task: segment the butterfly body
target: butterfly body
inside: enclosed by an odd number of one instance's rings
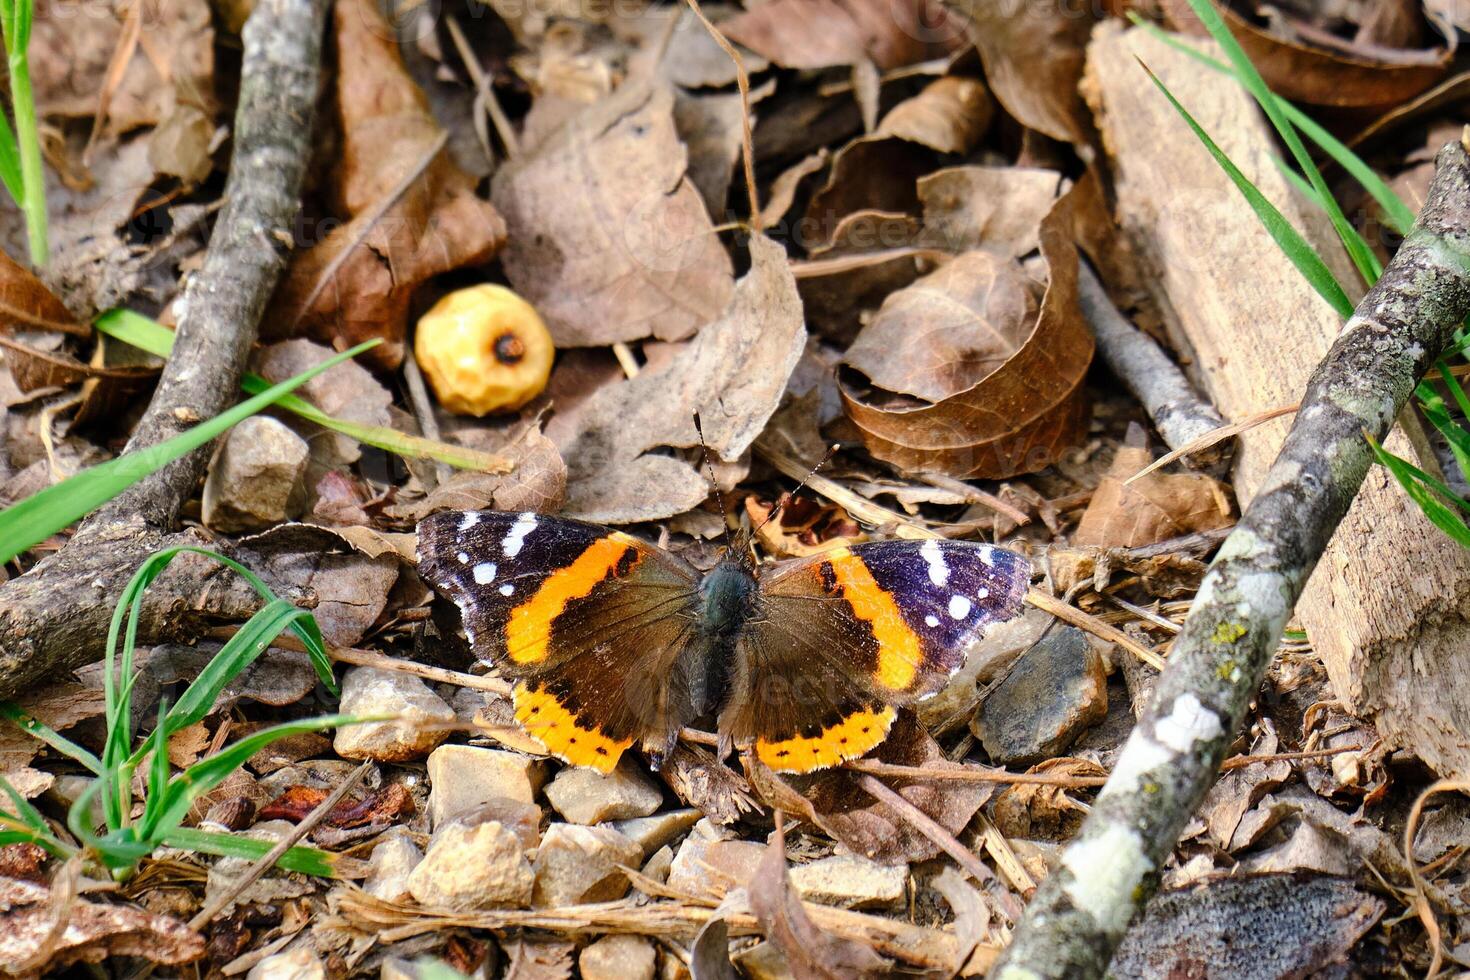
[[[759,568],[737,548],[703,575],[681,558],[622,532],[561,518],[496,512],[449,512],[432,515],[419,526],[420,572],[459,606],[472,648],[513,682],[517,720],[553,753],[569,762],[608,771],[636,740],[649,749],[654,765],[671,750],[679,730],[714,712],[721,739],[751,744],[760,759],[779,771],[806,772],[862,755],[884,739],[899,707],[933,695],[964,661],[964,648],[989,625],[1016,615],[1029,582],[1029,562],[1014,553],[986,545],[936,540],[877,542],[835,549],[810,557]]]

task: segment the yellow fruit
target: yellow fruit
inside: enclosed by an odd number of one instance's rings
[[[477,416],[517,409],[540,394],[548,381],[555,351],[551,335],[532,306],[509,289],[499,285],[486,284],[461,289],[445,296],[418,320],[413,354],[442,406],[453,413]]]

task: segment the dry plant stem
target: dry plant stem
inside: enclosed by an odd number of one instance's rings
[[[1116,309],[1090,265],[1083,261],[1078,268],[1078,294],[1081,311],[1094,332],[1098,351],[1110,369],[1140,402],[1166,444],[1172,449],[1178,449],[1227,424],[1214,407],[1198,393],[1177,365],[1154,340],[1133,325]],[[1204,469],[1221,469],[1228,463],[1229,452],[1223,447],[1216,447],[1214,452],[1197,454],[1194,463]]]
[[[158,444],[232,404],[261,315],[284,266],[308,153],[326,8],[325,0],[261,0],[246,25],[238,111],[234,126],[234,153],[222,208],[202,266],[185,290],[174,347],[152,399],[129,442],[128,450]],[[64,548],[0,589],[0,697],[9,697],[40,679],[57,677],[100,656],[114,603],[141,561],[167,542],[182,503],[193,493],[209,453],[202,449],[146,477],[90,516]],[[181,583],[150,592],[140,624],[139,641],[147,644],[184,633],[196,624],[189,612],[202,582]]]
[[[1366,476],[1372,458],[1363,433],[1383,440],[1415,387],[1470,310],[1470,154],[1455,142],[1439,152],[1434,182],[1414,229],[1314,371],[1289,434],[1254,499],[1210,566],[1150,703],[1077,837],[1062,853],[1058,867],[1039,890],[1012,944],[990,975],[1001,980],[1101,977],[1124,932],[1157,887],[1160,872],[1185,823],[1204,797],[1275,651],[1291,609]]]
[[[366,775],[373,766],[372,761],[365,761],[351,773],[288,834],[250,867],[247,872],[191,919],[188,925],[190,929],[200,930],[236,899],[242,892],[272,868],[281,857],[310,833]]]

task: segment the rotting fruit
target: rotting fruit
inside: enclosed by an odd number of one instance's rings
[[[418,320],[414,348],[415,358],[442,406],[453,413],[477,416],[517,409],[539,395],[547,384],[555,352],[551,336],[534,308],[511,290],[500,285],[483,284],[454,291],[444,297]]]

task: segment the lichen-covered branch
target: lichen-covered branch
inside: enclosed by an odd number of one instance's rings
[[[1434,180],[1417,225],[1312,375],[1291,431],[1263,484],[1209,569],[1149,704],[1079,834],[1063,851],[1058,867],[1039,890],[1009,948],[990,976],[1004,980],[1101,977],[1124,931],[1155,890],[1161,870],[1188,818],[1201,802],[1266,670],[1294,604],[1366,475],[1372,458],[1364,433],[1383,439],[1421,377],[1470,311],[1470,156],[1461,142],[1440,151]]]
[[[244,52],[231,167],[225,191],[226,202],[213,231],[203,265],[185,289],[173,350],[148,408],[131,436],[129,450],[157,444],[231,405],[264,309],[285,263],[309,149],[326,9],[325,0],[260,0],[243,31]],[[116,599],[142,559],[165,543],[184,501],[192,494],[209,454],[204,448],[143,479],[88,518],[65,547],[22,576],[0,587],[0,697],[9,697],[32,683],[98,659]],[[170,622],[189,627],[188,588],[159,589],[169,604],[145,610],[140,637],[143,643],[165,638]]]
[[[1084,262],[1079,264],[1078,289],[1081,311],[1094,332],[1098,352],[1110,369],[1140,402],[1166,444],[1176,450],[1226,424],[1214,407],[1198,393],[1177,365],[1156,342],[1134,326],[1115,308],[1093,270]],[[1191,457],[1191,465],[1212,470],[1228,459],[1228,442]]]

